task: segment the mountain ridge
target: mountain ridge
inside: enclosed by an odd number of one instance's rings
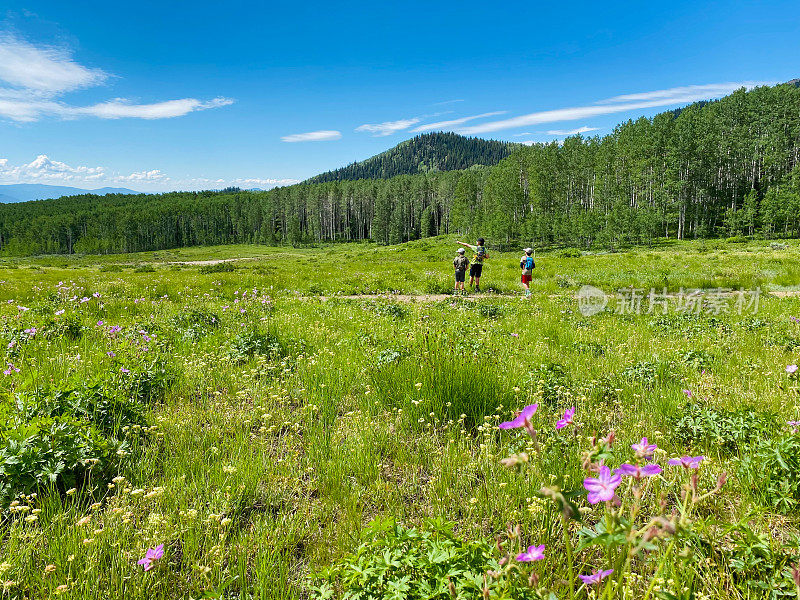
[[[22,184],[0,184],[0,203],[14,203],[58,198],[64,196],[91,194],[101,195],[112,194],[140,194],[140,192],[126,188],[105,187],[93,190],[68,186],[59,186],[39,184],[20,183]]]
[[[494,166],[522,145],[521,144],[463,136],[449,132],[436,132],[419,135],[399,143],[395,146],[362,161],[354,162],[346,166],[322,173],[308,179],[303,183],[322,183],[332,181],[367,179],[387,179],[397,175],[426,173],[437,171],[462,170],[477,166]]]

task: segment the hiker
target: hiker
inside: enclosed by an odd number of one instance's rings
[[[470,287],[474,284],[476,292],[480,292],[480,288],[479,284],[484,260],[489,257],[484,245],[485,241],[484,238],[478,238],[476,246],[457,241],[457,243],[473,250],[474,254],[472,259],[470,262]]]
[[[465,274],[469,261],[465,256],[465,248],[459,248],[456,250],[457,254],[453,261],[455,272],[455,292],[456,294],[460,291],[465,294]]]
[[[525,297],[530,297],[530,289],[529,285],[532,279],[532,271],[535,267],[535,262],[532,256],[532,248],[525,248],[524,253],[520,260],[521,276],[521,282],[525,289]]]

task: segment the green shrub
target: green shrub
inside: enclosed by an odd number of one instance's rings
[[[566,369],[562,364],[554,362],[549,362],[539,365],[530,372],[528,377],[527,386],[535,391],[540,401],[544,404],[551,407],[557,406],[563,396],[563,392],[569,388],[571,383],[571,379]]]
[[[622,382],[628,384],[638,384],[647,387],[652,387],[658,380],[665,381],[671,376],[669,363],[646,361],[640,361],[623,369],[617,374],[617,378]]]
[[[142,266],[138,266],[134,269],[134,273],[152,273],[156,272],[156,269],[151,265],[140,265]]]
[[[582,256],[582,252],[576,248],[566,248],[559,251],[557,255],[562,258],[578,258]]]
[[[682,409],[681,416],[674,421],[673,434],[677,443],[681,445],[701,445],[707,448],[715,448],[728,453],[738,452],[762,435],[773,429],[773,415],[761,413],[749,407],[732,410],[721,408],[714,408],[700,404],[689,404]]]
[[[708,352],[701,350],[692,350],[684,354],[681,358],[682,362],[698,370],[702,370],[708,368],[713,361],[713,359]]]
[[[229,360],[238,363],[245,362],[256,355],[266,355],[272,360],[283,358],[300,352],[303,343],[294,340],[288,341],[281,338],[274,332],[263,332],[256,330],[251,330],[237,335],[230,339],[226,347],[226,354]]]
[[[495,304],[479,302],[476,307],[479,314],[484,317],[490,319],[497,319],[503,316],[504,312],[503,308]]]
[[[20,494],[29,494],[38,490],[79,488],[89,481],[107,478],[122,456],[128,451],[130,439],[146,425],[143,405],[135,398],[124,393],[114,394],[119,389],[113,385],[105,389],[99,385],[85,385],[71,388],[51,390],[38,389],[31,393],[18,395],[14,404],[4,405],[3,425],[0,429],[0,503],[4,503]]]
[[[504,575],[499,578],[486,577],[487,571],[500,571],[500,564],[494,554],[494,544],[488,540],[462,541],[453,534],[452,524],[439,520],[427,520],[422,528],[406,528],[390,520],[374,520],[365,530],[362,543],[355,552],[342,558],[329,567],[312,575],[311,591],[316,599],[360,600],[374,599],[433,600],[472,599],[481,597],[485,584],[492,598],[520,599],[536,597],[529,585],[522,584],[522,575],[513,578],[521,581],[511,581]]]
[[[789,434],[777,437],[759,437],[752,449],[740,462],[740,476],[749,482],[752,495],[763,505],[778,512],[787,513],[795,511],[800,503],[800,436],[796,434]]]
[[[406,317],[408,313],[408,308],[398,303],[367,302],[362,305],[365,309],[374,311],[376,314],[394,319],[402,319]]]
[[[234,272],[236,269],[235,265],[231,262],[218,262],[220,263],[205,265],[200,267],[199,272],[202,274],[225,273]]]
[[[107,264],[101,266],[99,270],[101,272],[122,272],[124,268],[120,265],[116,264]]]
[[[211,331],[219,326],[219,318],[217,314],[212,312],[200,309],[188,309],[175,316],[172,320],[173,326],[180,332],[182,337],[187,340],[194,341],[206,335]]]
[[[770,535],[753,531],[747,523],[740,523],[733,527],[731,532],[732,548],[724,553],[726,561],[730,566],[738,590],[747,590],[757,597],[769,591],[769,598],[796,598],[797,591],[791,580],[787,575],[787,571],[797,563],[797,557],[773,547]]]
[[[176,379],[175,373],[163,358],[157,357],[143,363],[137,367],[132,369],[127,373],[122,372],[115,374],[115,382],[119,389],[143,402],[156,402],[162,400]]]

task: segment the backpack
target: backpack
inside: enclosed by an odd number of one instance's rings
[[[524,275],[531,275],[532,271],[535,267],[534,259],[530,256],[526,256],[524,262]]]

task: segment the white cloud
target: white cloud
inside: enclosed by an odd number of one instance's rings
[[[64,50],[46,47],[38,48],[9,34],[1,34],[0,39],[0,79],[12,86],[45,94],[54,94],[97,85],[106,80],[108,75],[100,69],[87,68],[75,62]]]
[[[118,98],[87,106],[75,106],[66,103],[58,98],[73,90],[97,86],[105,82],[110,76],[102,70],[85,67],[74,61],[67,51],[48,47],[38,47],[8,34],[0,34],[0,116],[19,122],[31,122],[47,117],[66,119],[89,117],[108,119],[130,118],[151,119],[174,118],[193,112],[230,105],[234,100],[220,97],[207,101],[188,98],[145,104],[137,104],[125,99]]]
[[[771,85],[775,82],[746,81],[737,83],[711,84],[699,86],[689,86],[622,96],[597,102],[596,105],[564,108],[537,112],[463,128],[457,131],[463,134],[480,134],[514,128],[540,124],[589,118],[603,115],[678,104],[686,104],[701,100],[717,98],[742,87],[750,88],[762,85]],[[623,100],[630,97],[631,101]]]
[[[280,139],[284,142],[288,142],[292,143],[314,141],[328,141],[340,139],[342,136],[340,132],[335,130],[321,130],[310,132],[286,135]]]
[[[561,129],[550,130],[546,131],[546,135],[558,135],[567,136],[586,133],[599,130],[599,128],[595,127],[582,126],[582,127],[567,130]]]
[[[682,98],[686,96],[696,97],[700,99],[716,98],[729,94],[742,87],[750,88],[761,85],[770,85],[775,82],[746,81],[742,82],[731,82],[684,86],[647,92],[620,95],[597,102],[599,104],[603,104],[634,101],[665,100],[678,99],[677,102],[683,102]]]
[[[415,117],[416,118],[403,119],[394,121],[390,121],[377,124],[362,124],[354,130],[360,132],[367,132],[373,134],[373,137],[384,137],[409,128],[420,122],[421,118]]]
[[[476,115],[427,124],[419,126],[413,129],[412,132],[421,132],[435,130],[443,130],[448,129],[456,125],[460,125],[469,121],[503,114],[507,111],[495,111]]]
[[[170,177],[159,169],[148,169],[127,173],[113,172],[101,166],[75,166],[51,159],[42,153],[29,163],[13,165],[5,158],[0,159],[0,184],[9,184],[30,183],[73,186],[88,189],[94,189],[111,185],[123,185],[144,191],[188,190],[219,189],[232,186],[244,188],[267,188],[298,183],[299,180],[287,178],[262,178],[258,177],[226,179],[195,178],[187,177],[178,179]]]

